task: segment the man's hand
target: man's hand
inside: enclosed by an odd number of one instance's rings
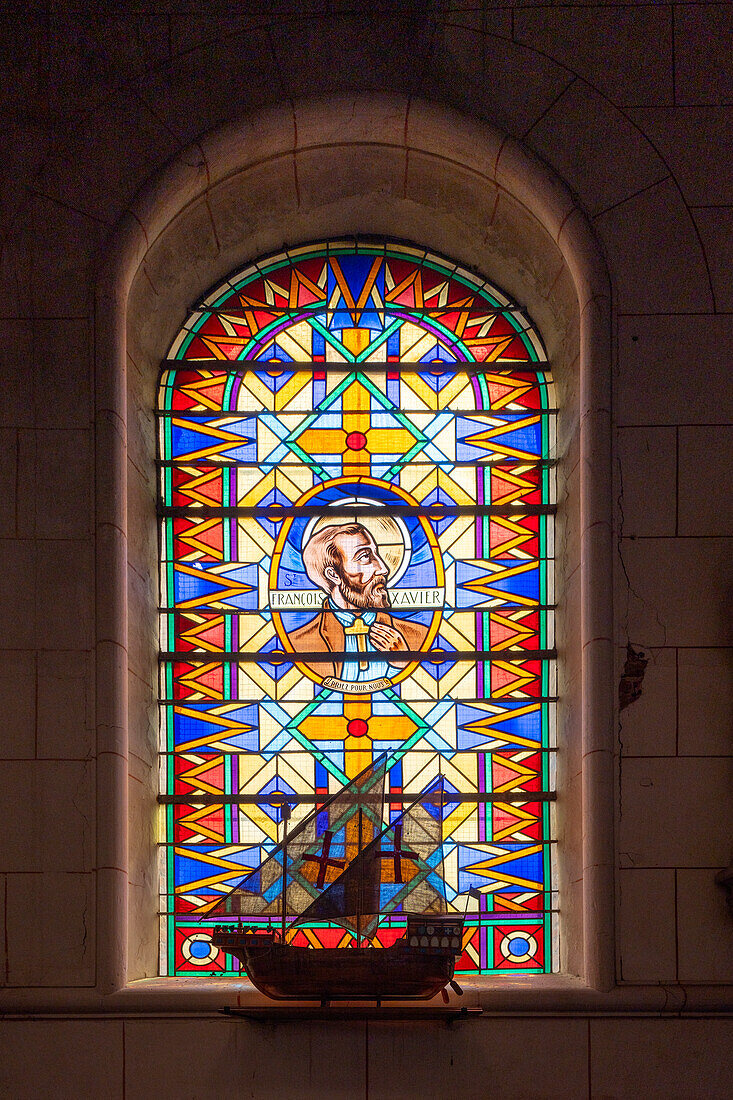
[[[404,652],[409,648],[402,634],[391,625],[375,621],[369,631],[369,640],[377,650],[387,653]],[[399,667],[404,667],[409,661],[390,659],[390,664]]]

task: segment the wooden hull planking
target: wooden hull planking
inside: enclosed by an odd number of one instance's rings
[[[260,936],[244,935],[239,945],[227,944],[225,949],[242,962],[253,985],[261,992],[273,999],[380,999],[391,998],[428,999],[439,993],[453,977],[456,956],[452,951],[436,949],[428,953],[421,949],[407,946],[401,941],[389,948],[323,948],[317,950],[274,942],[263,942]]]

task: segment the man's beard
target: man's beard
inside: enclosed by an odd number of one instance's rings
[[[390,608],[390,597],[383,577],[374,578],[363,586],[357,587],[350,585],[346,578],[342,577],[340,588],[341,594],[345,601],[360,609]]]

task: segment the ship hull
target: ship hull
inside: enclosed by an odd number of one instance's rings
[[[240,944],[228,943],[225,949],[242,962],[253,985],[268,997],[279,1000],[300,999],[429,999],[439,993],[453,977],[455,965],[455,953],[449,950],[432,949],[429,953],[420,948],[410,947],[402,940],[388,948],[313,949],[274,942],[256,943],[261,937],[244,935]]]

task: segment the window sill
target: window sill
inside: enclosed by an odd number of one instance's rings
[[[683,985],[679,983],[622,985],[603,991],[589,987],[577,977],[550,975],[501,979],[486,978],[472,983],[462,982],[463,997],[451,996],[449,1005],[444,1006],[438,997],[426,1002],[397,1001],[385,1003],[380,1011],[372,1002],[341,1002],[324,1009],[315,1002],[273,1002],[263,997],[244,979],[151,978],[133,982],[116,992],[105,996],[93,989],[61,988],[6,989],[0,993],[0,1012],[6,1015],[89,1015],[122,1016],[145,1014],[187,1016],[218,1015],[227,1008],[249,1010],[258,1017],[271,1020],[369,1018],[394,1018],[398,1008],[400,1018],[433,1020],[442,1012],[448,1020],[465,1007],[467,1017],[481,1014],[492,1016],[586,1016],[645,1015],[656,1016],[733,1015],[730,985]]]

